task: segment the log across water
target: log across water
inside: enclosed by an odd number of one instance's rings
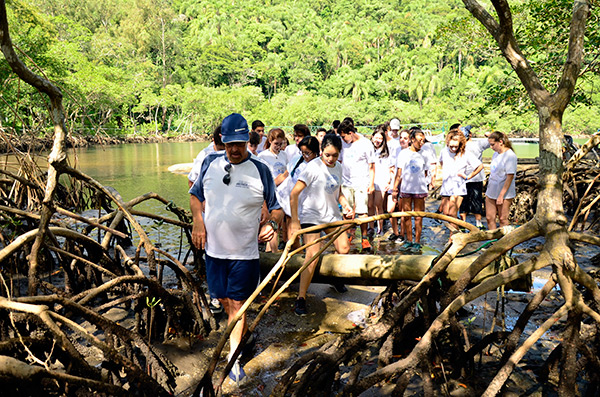
[[[331,283],[338,280],[353,285],[386,285],[393,281],[407,280],[418,281],[424,276],[435,256],[431,255],[345,255],[330,254],[322,256],[320,262],[313,278],[313,282],[320,283]],[[459,277],[478,256],[473,255],[454,259],[447,269],[446,276],[449,281],[456,281]],[[261,273],[265,276],[279,260],[280,254],[266,253],[260,253]],[[296,254],[285,267],[284,278],[288,278],[302,266],[305,257]],[[497,273],[494,264],[487,267],[478,274],[474,281],[478,282]],[[519,287],[514,285],[512,289],[530,291],[526,284]]]

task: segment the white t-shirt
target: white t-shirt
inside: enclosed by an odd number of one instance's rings
[[[292,144],[294,145],[288,145],[285,149],[285,153],[287,156],[287,158],[293,161],[293,159],[299,156],[301,156],[301,154],[300,150],[296,144]]]
[[[265,144],[267,140],[267,137],[263,135],[261,139],[261,142],[257,145],[257,149],[256,150],[257,154],[260,153],[265,150]]]
[[[262,205],[265,201],[269,211],[281,208],[276,198],[274,182],[267,165],[251,155],[241,163],[231,165],[229,185],[224,183],[223,179],[226,174],[225,167],[230,164],[225,154],[214,154],[208,155],[203,163],[199,176],[189,191],[204,204],[204,212],[203,216],[207,237],[205,249],[206,253],[214,258],[225,259],[246,260],[259,258],[258,243],[258,236]]]
[[[297,162],[289,162],[287,168],[289,175],[277,188],[277,198],[284,212],[287,216],[291,217],[290,200],[290,195],[292,190],[299,178],[302,172],[307,165],[304,161],[300,163],[296,170],[293,170]],[[305,196],[305,190],[300,193],[299,201],[300,206]],[[311,161],[318,160],[318,158],[316,158]]]
[[[481,162],[482,160],[482,155],[485,150],[490,147],[489,142],[487,138],[483,139],[472,139],[466,142],[465,151],[471,153]],[[483,182],[485,179],[485,171],[483,170],[478,173],[478,174],[467,182]],[[478,165],[473,168],[467,168],[467,176],[473,172],[473,171]]]
[[[401,170],[401,181],[400,192],[410,194],[421,194],[428,193],[428,189],[429,179],[426,175],[426,171],[428,171],[430,166],[426,158],[419,152],[415,152],[409,149],[400,151],[396,163],[396,168]]]
[[[466,152],[461,156],[457,156],[448,149],[448,146],[442,149],[439,160],[442,165],[442,177],[443,181],[440,193],[443,196],[463,196],[467,195],[466,184],[467,181],[457,174],[461,173],[467,176],[471,173],[466,172],[467,168],[475,169],[482,163],[472,153]]]
[[[400,150],[400,146],[399,139],[396,139],[392,138],[391,140],[387,141],[387,144],[390,155],[389,154],[390,159],[390,163],[392,166],[395,165],[396,161],[397,155],[401,149]]]
[[[486,197],[495,200],[497,199],[507,178],[507,174],[511,174],[515,175],[517,170],[517,155],[510,149],[501,154],[494,152],[490,168],[490,174],[486,192]],[[504,199],[510,199],[516,197],[515,178],[513,178],[509,188],[504,197]]]
[[[343,185],[357,189],[367,189],[370,182],[369,166],[375,162],[374,149],[372,143],[360,135],[359,139],[350,144],[343,141],[340,157],[343,172],[342,181]]]
[[[386,187],[390,182],[390,166],[391,156],[389,155],[386,157],[380,157],[381,152],[381,148],[375,150],[375,186],[375,190],[385,192]]]
[[[258,154],[258,158],[264,161],[268,165],[272,175],[274,179],[285,172],[288,162],[287,156],[285,152],[281,151],[276,155],[269,150],[265,150]]]
[[[192,183],[196,181],[197,178],[200,173],[201,166],[204,159],[211,153],[215,152],[214,148],[214,144],[211,144],[199,152],[195,159],[193,160],[193,164],[192,169],[188,175],[188,178]],[[224,153],[224,151],[219,151],[219,153]]]
[[[322,224],[342,220],[342,216],[338,204],[339,195],[342,178],[342,166],[337,162],[333,168],[328,167],[320,158],[316,158],[307,165],[298,179],[306,184],[304,199],[299,206],[299,219],[301,224]]]

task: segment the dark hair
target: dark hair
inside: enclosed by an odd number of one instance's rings
[[[456,124],[452,124],[450,127],[450,130],[458,129],[460,127],[460,123],[455,123]]]
[[[269,131],[267,139],[265,143],[265,150],[269,149],[273,141],[280,138],[285,139],[285,133],[282,129],[278,128],[274,128]]]
[[[425,138],[425,135],[423,131],[420,128],[416,127],[412,127],[410,130],[410,134],[411,144],[412,146],[412,141],[416,136],[417,135],[423,135]]]
[[[318,129],[317,127],[316,134],[317,134],[322,131],[326,132],[327,134],[327,130],[325,128],[321,127],[319,127]]]
[[[346,118],[342,121],[338,127],[338,134],[345,133],[350,133],[355,132],[354,124],[351,119]]]
[[[221,134],[222,130],[221,129],[221,124],[220,124],[214,129],[212,139],[215,147],[220,146],[218,147],[223,147],[224,145],[222,141]]]
[[[264,123],[263,122],[259,120],[256,120],[252,122],[251,126],[251,130],[254,131],[255,131],[256,128],[261,127],[265,127]]]
[[[332,124],[333,129],[337,129],[338,128],[340,124],[340,120],[334,120]]]
[[[379,157],[382,158],[387,158],[389,155],[389,149],[387,143],[387,132],[385,124],[379,124],[375,129],[371,137],[371,143],[373,139],[373,137],[377,134],[381,134],[383,139],[383,141],[381,147],[381,151]]]
[[[302,139],[298,144],[298,148],[299,150],[302,146],[306,146],[310,151],[314,153],[318,156],[320,151],[319,150],[319,142],[317,138],[313,136],[307,136]],[[304,156],[301,155],[290,173],[293,177],[295,171],[304,160]]]
[[[335,130],[333,128],[328,130],[327,129],[326,134],[336,134]]]
[[[294,134],[294,135],[298,135],[299,134],[305,137],[311,135],[310,130],[308,126],[304,124],[297,124],[293,126]]]
[[[333,146],[338,149],[341,153],[342,147],[342,141],[340,137],[338,135],[334,134],[326,134],[323,139],[321,143],[321,153],[326,147],[331,146]]]
[[[260,136],[257,132],[253,131],[250,131],[249,134],[249,143],[252,145],[259,145],[261,141],[261,137]]]
[[[488,137],[488,139],[492,139],[495,141],[501,141],[505,147],[506,147],[512,150],[512,145],[507,135],[503,133],[498,131],[493,131]]]

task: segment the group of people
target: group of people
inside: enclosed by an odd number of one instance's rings
[[[293,127],[294,144],[289,145],[284,130],[275,127],[265,135],[265,124],[255,120],[250,127],[241,115],[233,113],[213,132],[213,143],[199,154],[188,177],[190,189],[190,205],[193,216],[192,243],[205,251],[207,281],[211,296],[222,305],[231,321],[259,283],[259,242],[266,242],[266,249],[275,252],[279,249],[278,236],[285,240],[301,229],[346,219],[399,211],[424,211],[426,198],[435,184],[437,173],[441,173],[442,212],[449,216],[466,219],[467,212],[474,214],[478,226],[482,228],[483,200],[482,152],[490,146],[494,151],[485,202],[488,228],[496,228],[497,216],[501,226],[508,224],[508,210],[515,194],[514,183],[517,159],[505,134],[493,131],[484,141],[471,140],[470,126],[453,125],[446,137],[446,146],[438,156],[421,128],[402,129],[397,118],[376,127],[370,138],[358,132],[351,117],[335,122],[330,130],[319,129],[313,137],[308,126],[299,123]],[[401,250],[408,253],[421,253],[422,217],[414,217],[414,236],[412,217],[403,217],[399,226],[392,217],[389,240],[402,242]],[[294,312],[299,316],[307,315],[306,294],[316,268],[320,242],[306,248],[305,263],[311,262],[301,276]],[[370,239],[377,233],[384,234],[384,221],[360,224],[361,252],[372,253]],[[230,356],[237,347],[247,326],[244,315],[230,336]],[[355,234],[340,234],[334,242],[336,253],[349,253],[351,241]],[[242,367],[237,360],[229,376],[236,381],[245,375]],[[303,234],[304,244],[318,241],[320,232]],[[459,230],[449,224],[453,232]]]

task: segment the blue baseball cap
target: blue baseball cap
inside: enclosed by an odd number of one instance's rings
[[[232,113],[223,120],[221,128],[221,134],[223,143],[242,142],[249,142],[249,130],[247,122],[244,117],[237,113]]]
[[[470,134],[471,136],[470,130],[471,132],[472,126],[470,125],[468,125],[464,127],[460,127],[460,131],[464,134],[465,138],[469,138]]]

